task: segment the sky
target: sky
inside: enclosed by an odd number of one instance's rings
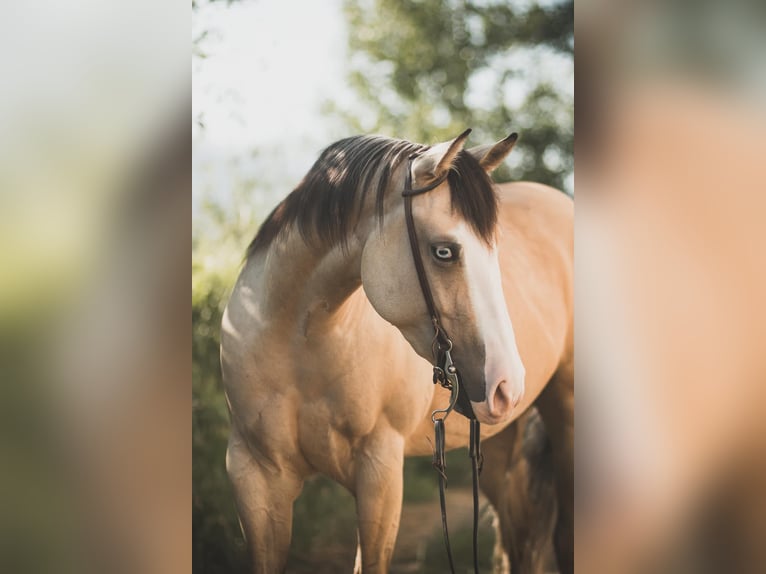
[[[201,114],[206,127],[205,142],[216,147],[240,148],[287,139],[292,134],[299,133],[318,119],[319,107],[324,98],[334,98],[345,92],[346,30],[339,0],[300,3],[300,17],[296,17],[296,3],[264,0],[227,5],[223,2],[204,6],[198,18],[209,32],[201,47],[208,57],[194,62],[195,81],[193,110],[195,117]]]
[[[333,121],[321,114],[323,101],[350,102],[353,98],[346,81],[346,29],[340,0],[300,3],[300,17],[296,17],[296,3],[265,0],[251,2],[204,4],[195,16],[193,35],[207,29],[207,36],[200,45],[205,58],[193,58],[193,118],[197,120],[193,126],[194,186],[197,198],[207,191],[221,197],[238,179],[258,176],[267,188],[295,184],[312,164],[318,152],[335,138]]]

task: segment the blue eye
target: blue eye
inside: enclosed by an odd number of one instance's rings
[[[457,260],[458,250],[456,247],[448,245],[432,245],[432,253],[435,259],[441,262],[451,262]]]

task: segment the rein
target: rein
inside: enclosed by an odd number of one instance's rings
[[[432,346],[434,370],[433,382],[451,391],[450,400],[447,408],[434,410],[431,416],[434,426],[435,439],[433,465],[439,476],[439,492],[444,539],[451,572],[455,573],[447,523],[445,491],[447,484],[445,453],[445,421],[453,409],[470,419],[470,436],[469,453],[472,463],[473,505],[473,553],[474,573],[478,574],[478,478],[481,471],[482,459],[480,448],[480,423],[475,417],[466,392],[461,388],[458,370],[451,357],[452,341],[441,324],[423,262],[412,212],[412,197],[431,191],[442,184],[447,178],[448,172],[429,185],[416,189],[412,189],[412,165],[416,155],[409,157],[405,187],[402,193],[404,201],[406,223],[411,250],[421,290],[435,331]]]

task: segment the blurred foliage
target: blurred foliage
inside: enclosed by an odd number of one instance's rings
[[[243,260],[244,248],[263,215],[250,199],[255,182],[242,180],[225,201],[204,189],[194,217],[192,244],[192,381],[193,404],[192,423],[193,443],[193,563],[195,573],[245,572],[245,548],[225,467],[225,457],[229,428],[228,412],[221,383],[219,351],[222,314]]]
[[[432,456],[424,456],[405,459],[404,472],[405,487],[404,492],[404,503],[434,501],[437,497],[437,476],[432,464]],[[467,448],[462,448],[446,453],[446,465],[448,469],[449,486],[454,488],[471,487],[471,466]]]
[[[221,3],[232,4],[240,0],[192,0],[191,5],[193,11],[199,10],[201,6],[207,3]]]
[[[536,3],[518,9],[521,3],[457,0],[345,0],[345,10],[349,21],[351,62],[350,82],[366,105],[372,121],[360,121],[360,115],[328,105],[327,109],[341,115],[355,132],[379,132],[426,143],[450,139],[468,127],[476,128],[471,140],[486,143],[500,139],[517,130],[521,136],[511,160],[514,178],[541,182],[563,189],[567,176],[573,171],[573,97],[559,91],[547,81],[538,79],[535,66],[563,61],[572,64],[573,46],[573,1]],[[495,174],[499,182],[510,179],[511,171],[505,166]],[[525,95],[521,104],[514,105],[515,91]]]
[[[472,534],[472,523],[466,522],[459,529],[450,528],[450,542],[456,571],[463,572],[473,572],[472,557],[473,553]],[[435,533],[429,540],[422,559],[419,572],[426,574],[442,574],[449,571],[449,564],[441,531]],[[491,572],[493,564],[493,550],[495,542],[495,531],[491,524],[485,520],[480,522],[478,541],[479,571],[484,572]]]
[[[228,413],[220,382],[219,351],[219,328],[223,304],[231,283],[226,274],[205,266],[205,258],[199,247],[195,246],[192,265],[192,345],[193,353],[192,376],[193,410],[192,414],[193,482],[193,563],[195,572],[244,572],[244,546],[234,508],[233,496],[228,483],[224,462],[228,433]]]

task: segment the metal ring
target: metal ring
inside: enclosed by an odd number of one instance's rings
[[[451,352],[453,345],[451,339],[447,336],[445,332],[438,323],[439,322],[434,321],[435,333],[432,342],[432,351],[435,354],[436,349],[443,352]],[[439,339],[442,337],[444,342],[445,340],[448,346],[445,348],[441,347],[442,340]]]
[[[439,348],[444,352],[451,352],[452,348],[453,348],[453,344],[451,340],[452,339],[446,338],[446,341],[448,345],[447,348]],[[439,344],[439,342],[437,339],[437,344]]]

